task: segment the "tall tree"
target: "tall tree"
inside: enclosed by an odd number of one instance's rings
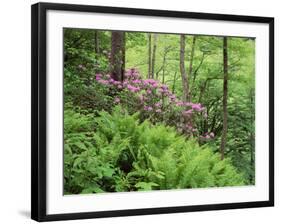
[[[152,70],[151,65],[151,33],[148,33],[148,77],[149,79],[152,75],[151,74],[151,68]]]
[[[174,95],[175,91],[175,86],[177,78],[177,71],[175,71],[173,78],[172,92]]]
[[[157,34],[153,34],[153,48],[152,55],[151,70],[151,77],[149,78],[154,78],[155,66],[156,56],[157,40]]]
[[[167,64],[166,63],[167,56],[170,51],[171,49],[172,51],[172,47],[170,46],[166,46],[168,47],[164,47],[163,58],[162,68],[161,66],[162,70],[162,82],[164,85],[165,81],[165,72]],[[156,75],[156,78],[158,78],[158,75]]]
[[[185,101],[189,101],[189,86],[187,74],[185,70],[185,36],[186,35],[182,34],[180,36],[180,69],[182,80],[183,93],[182,100]]]
[[[111,75],[113,79],[121,81],[123,80],[123,76],[125,67],[125,33],[123,32],[117,31],[113,31],[111,37]]]
[[[227,37],[223,37],[223,77],[224,75],[223,84],[223,127],[221,141],[221,148],[220,146],[221,153],[221,157],[222,161],[224,159],[226,142],[227,134],[227,127],[228,123],[227,121],[228,115],[227,106],[228,88],[228,58],[227,41]]]
[[[191,49],[190,57],[189,70],[188,75],[189,79],[191,79],[193,70],[193,63],[195,48],[196,38],[195,34],[192,38],[192,42]],[[189,93],[189,100],[191,101],[192,92],[192,88],[190,88]]]

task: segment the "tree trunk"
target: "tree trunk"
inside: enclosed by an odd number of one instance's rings
[[[177,72],[175,72],[174,75],[173,79],[172,92],[174,95],[175,91],[175,87],[177,76]]]
[[[151,35],[149,32],[148,37],[148,73],[147,77],[150,78],[152,76],[151,73],[152,69],[151,71],[152,67],[151,69]]]
[[[123,32],[118,31],[114,31],[112,32],[111,41],[111,74],[112,78],[116,80],[121,81],[123,80],[124,71],[125,67],[125,33]]]
[[[189,91],[188,78],[185,69],[185,35],[181,34],[183,35],[180,35],[180,69],[182,80],[183,93],[182,100],[184,101],[188,101],[189,99]]]
[[[153,37],[153,50],[152,55],[151,70],[151,74],[150,78],[154,78],[155,64],[156,56],[157,40],[157,34],[154,34]]]
[[[169,52],[171,48],[171,46],[168,46],[164,48],[163,60],[162,69],[162,82],[164,85],[165,81],[165,75],[166,63],[166,59],[167,55]]]
[[[164,85],[165,81],[165,70],[166,58],[166,54],[164,54],[163,60],[163,64],[162,77],[162,82]]]
[[[221,159],[223,160],[224,158],[226,142],[227,134],[227,119],[228,115],[227,106],[228,88],[228,60],[227,41],[227,37],[224,37],[223,40],[223,70],[224,74],[223,89],[223,126],[221,142],[221,148],[220,146],[221,154]]]
[[[193,68],[193,62],[195,47],[196,40],[196,36],[193,36],[192,41],[191,52],[190,59],[189,70],[188,75],[189,79],[191,79]],[[192,88],[191,87],[189,94],[189,100],[191,101],[192,92],[191,91]]]

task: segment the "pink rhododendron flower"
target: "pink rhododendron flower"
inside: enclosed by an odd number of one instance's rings
[[[193,104],[192,107],[193,110],[200,111],[202,110],[202,107],[200,103],[198,104]]]
[[[187,106],[192,106],[194,104],[190,102],[184,102],[184,105]]]
[[[113,80],[113,84],[116,85],[120,85],[121,83],[122,82],[118,81]]]
[[[191,129],[193,128],[192,125],[188,124],[187,123],[186,128]]]
[[[116,97],[114,100],[115,103],[119,103],[120,102],[120,98]]]
[[[152,86],[153,88],[157,88],[158,86],[158,84],[157,83],[153,83]]]
[[[176,96],[173,94],[171,95],[169,96],[171,97],[169,97],[171,101],[175,101],[176,100]]]
[[[100,80],[102,78],[102,74],[96,74],[95,77],[96,75],[96,80]]]
[[[193,111],[191,108],[190,110],[184,111],[181,113],[184,115],[190,115],[194,112]]]
[[[155,102],[155,107],[161,107],[162,103],[161,102],[157,102],[156,104]]]
[[[101,79],[96,81],[98,81],[98,82],[104,85],[108,85],[110,83],[106,80]]]
[[[155,88],[158,87],[158,81],[153,79],[146,79],[144,80],[143,81],[144,86],[145,85],[149,85]]]
[[[178,106],[183,106],[184,104],[184,102],[180,101],[179,101],[175,104]]]
[[[141,82],[141,80],[137,79],[135,80],[133,80],[132,83],[136,84],[140,84]]]
[[[128,83],[127,87],[129,91],[133,92],[137,92],[141,89],[139,87],[135,87],[129,84]]]
[[[129,79],[136,79],[140,76],[138,70],[137,70],[133,68],[131,69],[126,70],[125,74],[125,78],[126,77]]]
[[[144,110],[148,111],[152,111],[154,109],[150,106],[144,106]]]
[[[113,93],[118,93],[125,94],[129,92],[122,92],[122,89],[127,89],[131,94],[126,96],[132,97],[136,97],[136,106],[143,105],[143,110],[150,112],[154,111],[155,113],[160,114],[164,112],[168,114],[173,112],[175,116],[175,125],[178,131],[187,135],[194,136],[199,134],[197,129],[192,126],[197,124],[193,121],[197,116],[201,116],[207,119],[207,112],[203,106],[199,103],[195,103],[182,101],[178,99],[176,95],[171,92],[166,84],[161,84],[158,80],[150,79],[142,79],[138,70],[133,68],[131,69],[127,69],[124,75],[124,80],[120,81],[114,80],[109,74],[105,75],[100,74],[96,74],[95,78],[97,82],[109,87],[119,91],[113,91]],[[214,133],[206,133],[199,137],[203,139],[209,139],[214,138]],[[113,102],[117,104],[122,102],[119,97],[115,97]],[[151,113],[152,118],[156,114]],[[160,116],[156,116],[156,122],[159,117]],[[162,107],[166,109],[164,111]],[[199,112],[203,112],[202,114]]]

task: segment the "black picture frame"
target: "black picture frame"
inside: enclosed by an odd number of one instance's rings
[[[82,5],[47,3],[37,3],[32,6],[32,16],[31,20],[32,30],[32,42],[31,57],[32,61],[31,70],[32,81],[31,86],[32,100],[31,111],[32,121],[31,125],[32,129],[32,138],[31,173],[32,177],[31,184],[31,218],[37,221],[49,221],[106,217],[125,216],[155,214],[200,211],[230,209],[259,207],[274,206],[274,18],[266,17],[262,17],[201,13],[177,11],[170,11],[130,8],[109,7]],[[46,110],[46,68],[46,12],[49,10],[57,10],[81,12],[95,12],[116,14],[164,17],[169,17],[227,21],[244,22],[249,22],[269,24],[269,121],[269,200],[265,201],[261,201],[237,203],[213,204],[189,206],[166,207],[137,209],[92,212],[79,213],[59,214],[50,215],[46,214],[46,132],[47,128],[46,117],[47,117]]]

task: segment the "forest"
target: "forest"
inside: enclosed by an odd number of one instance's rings
[[[234,37],[185,34],[154,33],[68,28],[64,28],[64,194],[85,194],[109,192],[123,192],[216,187],[255,185],[255,39],[250,37]]]

